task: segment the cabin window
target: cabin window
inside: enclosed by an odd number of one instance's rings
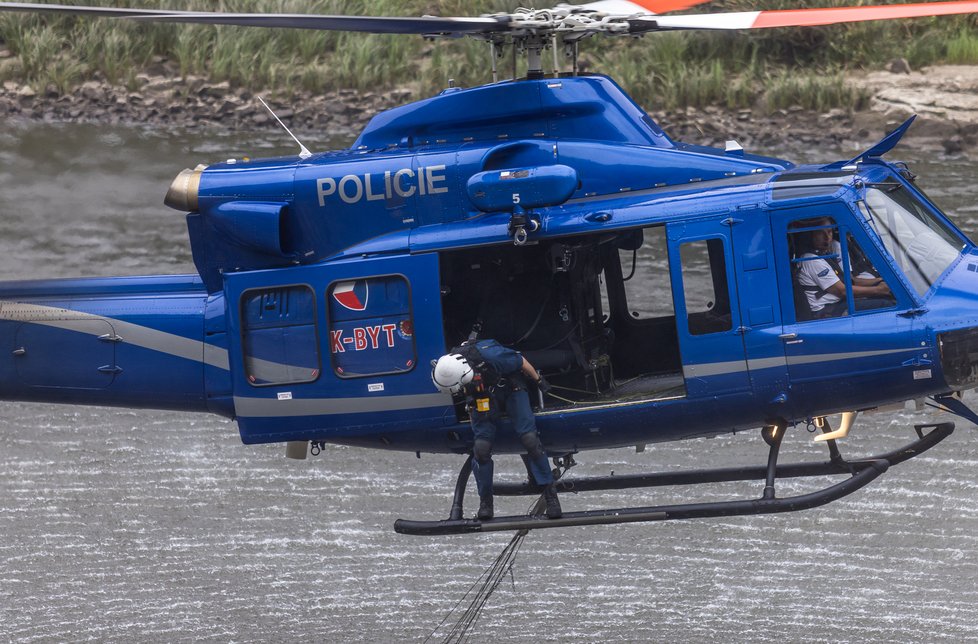
[[[665,227],[660,226],[635,230],[628,233],[619,244],[618,252],[627,309],[632,319],[641,320],[675,315],[670,283],[666,234]]]
[[[416,352],[408,282],[402,275],[391,275],[335,282],[327,289],[330,352],[333,370],[338,377],[348,378],[403,373],[413,369],[416,363]]]
[[[844,244],[835,220],[829,216],[794,220],[789,226],[788,240],[791,257],[791,267],[796,319],[802,321],[842,317],[850,314],[893,307],[895,302],[891,289],[851,233],[846,233]],[[851,297],[853,310],[849,309]]]
[[[680,254],[684,295],[686,306],[688,330],[691,335],[702,335],[730,330],[732,326],[732,319],[723,240],[717,238],[684,243],[680,247]]]
[[[316,323],[315,294],[311,288],[302,285],[248,290],[242,295],[241,306],[244,364],[246,377],[253,386],[264,386],[311,382],[319,376],[320,360]]]
[[[933,215],[901,184],[895,184],[885,190],[871,188],[866,191],[865,200],[858,203],[861,211],[918,294],[924,295],[936,280],[958,256],[964,245],[951,229]]]

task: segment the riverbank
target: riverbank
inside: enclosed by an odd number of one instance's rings
[[[794,106],[768,114],[759,109],[728,110],[712,106],[660,112],[653,106],[645,106],[673,138],[699,144],[720,145],[731,138],[748,147],[770,147],[788,139],[797,144],[821,145],[871,142],[912,114],[919,116],[908,136],[922,143],[942,147],[946,153],[957,153],[978,147],[978,66],[935,66],[912,72],[898,65],[892,70],[850,76],[849,82],[870,95],[869,108],[859,111],[837,108],[822,114]],[[0,84],[0,117],[5,119],[145,125],[159,127],[254,130],[275,125],[274,120],[252,91],[226,83],[211,83],[201,76],[180,77],[165,68],[160,74],[139,74],[129,88],[98,80],[87,81],[68,94],[61,94],[51,85],[44,93],[12,80]],[[318,93],[305,91],[261,93],[278,116],[298,134],[328,132],[333,139],[352,139],[376,112],[422,98],[409,88],[379,92],[363,92],[342,89]]]

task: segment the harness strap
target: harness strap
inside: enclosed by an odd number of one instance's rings
[[[469,364],[480,376],[485,386],[491,389],[497,386],[502,379],[501,374],[489,363],[485,359],[474,343],[470,344],[465,344],[452,350],[463,356]]]

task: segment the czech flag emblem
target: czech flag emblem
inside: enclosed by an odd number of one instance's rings
[[[367,308],[368,296],[368,285],[366,280],[354,280],[336,284],[332,291],[333,298],[342,306],[347,309],[354,311],[363,311]]]

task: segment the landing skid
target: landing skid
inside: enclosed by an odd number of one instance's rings
[[[461,502],[468,476],[468,460],[460,473],[450,519],[437,521],[419,521],[399,519],[394,524],[395,531],[402,534],[431,536],[578,526],[769,514],[806,510],[826,504],[853,493],[873,481],[890,467],[921,454],[951,435],[954,429],[952,421],[929,425],[914,425],[919,439],[897,450],[869,458],[849,461],[842,458],[835,441],[829,439],[830,460],[826,462],[777,465],[777,456],[785,429],[776,427],[763,430],[770,447],[768,467],[743,467],[606,477],[589,477],[557,481],[560,492],[577,492],[754,480],[765,480],[764,494],[759,499],[567,512],[559,520],[537,515],[514,515],[483,521],[461,518]],[[812,493],[787,498],[775,498],[775,479],[832,475],[849,474],[849,478]],[[496,495],[525,495],[540,494],[541,488],[535,485],[498,483],[494,486]]]

